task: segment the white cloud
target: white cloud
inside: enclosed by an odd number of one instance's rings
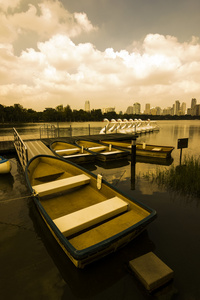
[[[0,61],[0,77],[1,81],[0,92],[2,104],[9,105],[20,103],[26,107],[40,110],[50,106],[55,107],[59,104],[68,105],[77,109],[83,107],[85,99],[90,99],[94,108],[106,106],[113,106],[124,111],[130,105],[137,101],[143,103],[150,102],[154,105],[169,106],[169,102],[174,103],[175,99],[190,103],[191,97],[198,97],[200,90],[200,46],[198,38],[192,37],[191,42],[180,43],[175,37],[156,34],[148,34],[140,45],[128,51],[124,49],[118,52],[111,48],[101,51],[90,43],[72,43],[72,38],[82,32],[90,33],[96,29],[88,19],[86,14],[82,13],[70,14],[59,1],[44,1],[36,5],[30,4],[27,10],[19,11],[14,11],[15,5],[19,5],[19,1],[15,1],[3,6],[6,13],[1,12],[0,19],[1,28]],[[26,46],[27,40],[23,39],[20,54],[16,55],[14,41],[21,42],[20,38],[33,33],[37,36],[35,47]],[[8,14],[8,7],[13,3],[12,14]]]

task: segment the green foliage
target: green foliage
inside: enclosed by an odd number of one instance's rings
[[[170,168],[163,171],[158,170],[157,169],[156,174],[150,174],[146,175],[146,179],[147,177],[151,182],[155,182],[159,185],[162,185],[171,190],[180,192],[186,195],[193,195],[199,197],[200,197],[200,158],[196,158],[192,156],[186,156],[185,158],[184,156],[183,164],[175,167],[174,165],[170,166]]]

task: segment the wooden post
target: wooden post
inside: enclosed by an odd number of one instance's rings
[[[182,154],[182,147],[180,150],[180,164],[181,166]]]
[[[88,124],[89,132],[89,137],[90,135],[90,124]]]
[[[135,190],[135,174],[136,158],[136,140],[132,140],[131,153],[131,189],[134,190]]]

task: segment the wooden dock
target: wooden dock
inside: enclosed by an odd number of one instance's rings
[[[35,156],[42,154],[49,155],[54,155],[49,147],[52,142],[57,141],[65,141],[73,143],[79,139],[86,139],[99,142],[102,138],[105,140],[107,139],[112,140],[116,139],[127,140],[131,139],[136,140],[137,136],[135,135],[115,133],[102,135],[102,134],[93,135],[89,135],[69,137],[63,137],[39,139],[31,139],[27,137],[27,139],[23,139],[19,136],[18,132],[14,128],[14,136],[13,140],[6,140],[0,141],[0,154],[5,155],[13,153],[17,153],[21,164],[24,170],[25,170],[28,161]]]

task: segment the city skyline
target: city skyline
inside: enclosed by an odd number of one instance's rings
[[[85,99],[90,99],[91,107],[95,108],[108,106],[115,107],[117,111],[124,110],[124,106],[130,106],[134,102],[139,102],[143,108],[150,101],[154,107],[165,107],[176,99],[180,99],[189,106],[191,98],[198,98],[200,94],[200,55],[200,20],[199,16],[200,2],[196,0],[167,1],[161,0],[150,1],[146,0],[139,1],[135,0],[113,0],[109,1],[101,0],[81,0],[77,1],[63,0],[12,0],[4,1],[0,0],[0,23],[1,27],[0,44],[0,104],[9,106],[18,103],[24,107],[31,108],[37,111],[41,111],[48,107],[54,107],[60,104],[69,105],[75,109],[79,109]]]

